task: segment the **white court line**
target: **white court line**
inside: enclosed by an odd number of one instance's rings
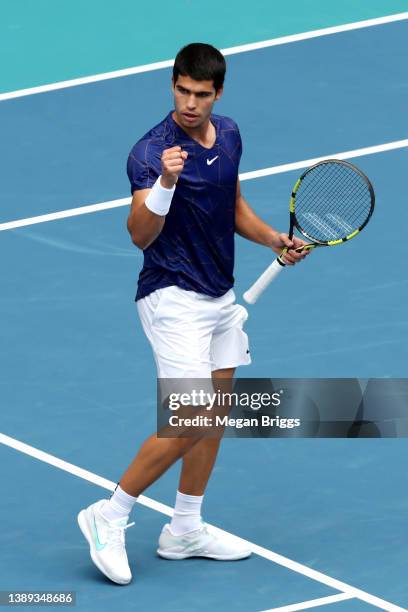
[[[131,201],[130,197],[124,198],[80,207],[46,214],[28,218],[2,223],[0,225],[0,231],[12,229],[46,222],[80,215],[114,208],[129,205]]]
[[[250,180],[271,175],[282,173],[311,166],[319,161],[330,158],[343,159],[353,158],[408,147],[408,139],[406,139],[384,144],[370,147],[327,155],[292,163],[275,166],[259,170],[242,173],[239,175],[240,181]],[[12,221],[0,223],[0,231],[4,231],[69,217],[110,209],[127,205],[132,201],[130,197],[80,207],[46,214]]]
[[[214,531],[222,535],[232,536],[243,544],[250,547],[253,552],[262,557],[318,582],[322,583],[334,589],[348,594],[352,598],[357,598],[381,609],[391,612],[407,612],[402,608],[389,602],[324,574],[253,543],[213,526]],[[42,451],[4,434],[0,432],[0,443],[40,460],[111,491],[115,489],[116,483],[113,482]],[[138,496],[138,502],[145,506],[169,516],[173,515],[173,509],[152,499],[145,496]]]
[[[0,443],[5,445],[51,465],[81,478],[108,490],[113,491],[118,483],[116,483],[75,465],[60,459],[56,457],[4,434],[0,432]],[[141,504],[166,515],[172,516],[174,510],[169,507],[156,501],[141,495],[137,499]]]
[[[264,41],[235,46],[221,50],[224,55],[231,55],[300,41],[343,32],[400,21],[408,19],[408,12],[401,13],[335,26],[320,29],[276,38]],[[167,68],[173,65],[175,59],[170,59],[162,61],[94,75],[62,81],[45,85],[17,90],[0,94],[0,101],[32,95],[101,81],[111,79],[118,78],[140,73],[154,71],[160,69]]]
[[[320,598],[306,601],[298,603],[270,609],[261,612],[295,612],[297,611],[334,603],[354,598],[353,595],[346,593],[341,593],[341,594]]]
[[[402,148],[408,147],[408,139],[401,140],[374,146],[367,147],[355,150],[347,151],[309,159],[296,162],[244,173],[240,175],[240,180],[247,180],[271,175],[308,167],[325,159],[335,158],[341,160],[379,153]]]

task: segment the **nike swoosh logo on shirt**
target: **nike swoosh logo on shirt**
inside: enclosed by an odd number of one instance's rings
[[[218,155],[213,158],[209,160],[209,159],[206,160],[207,164],[207,165],[211,165],[219,156]]]

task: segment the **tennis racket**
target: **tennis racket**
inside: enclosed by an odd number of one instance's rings
[[[311,242],[305,246],[301,247],[296,251],[309,250],[322,246],[334,246],[354,238],[367,224],[374,210],[375,200],[374,190],[367,176],[351,163],[334,159],[328,159],[313,165],[302,174],[294,186],[290,200],[290,227],[288,235],[292,239],[295,228]],[[243,295],[246,302],[254,304],[269,285],[285,266],[283,255],[289,250],[286,248]]]

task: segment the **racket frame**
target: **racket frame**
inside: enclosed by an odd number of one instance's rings
[[[375,203],[375,195],[373,187],[367,176],[358,168],[349,162],[342,160],[332,158],[320,161],[305,170],[296,182],[291,193],[289,209],[290,217],[290,225],[288,235],[289,239],[292,240],[295,228],[305,237],[312,242],[308,244],[294,250],[301,253],[304,250],[311,250],[320,246],[335,246],[350,240],[360,233],[367,224],[373,214]],[[370,209],[363,223],[355,230],[342,238],[329,241],[322,241],[315,238],[303,230],[296,216],[296,196],[300,186],[306,175],[317,167],[329,163],[337,163],[345,166],[349,168],[360,176],[366,184],[370,194]],[[270,283],[286,265],[283,257],[289,249],[285,247],[280,254],[264,272],[244,294],[244,300],[251,304],[254,304]]]
[[[332,159],[327,159],[316,163],[303,172],[293,188],[290,200],[290,226],[289,237],[293,238],[293,232],[295,227],[301,234],[311,241],[317,246],[332,246],[340,244],[354,238],[367,224],[374,210],[375,202],[375,195],[373,187],[367,176],[358,168],[349,162],[344,160]],[[355,230],[342,238],[329,241],[322,241],[315,238],[309,234],[303,229],[296,216],[296,196],[304,177],[317,167],[330,163],[335,163],[340,164],[349,168],[361,177],[364,181],[369,191],[371,204],[369,212],[363,223]]]
[[[318,162],[305,170],[296,182],[291,193],[289,210],[290,216],[289,239],[293,238],[295,228],[305,237],[312,242],[306,246],[300,247],[295,251],[300,252],[304,250],[310,250],[318,246],[334,246],[345,242],[355,237],[367,224],[374,211],[375,201],[375,195],[373,187],[367,176],[358,168],[349,162],[342,160],[332,158],[324,160]],[[342,238],[329,241],[321,241],[312,236],[303,229],[296,216],[296,196],[304,177],[317,167],[329,163],[335,163],[343,165],[349,168],[360,176],[366,184],[370,194],[370,199],[371,203],[369,212],[364,222],[355,230]],[[279,262],[283,267],[286,265],[282,257],[289,249],[285,247],[277,258]]]

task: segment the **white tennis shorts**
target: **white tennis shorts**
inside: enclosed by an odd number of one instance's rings
[[[247,335],[243,330],[243,325],[248,317],[247,309],[235,302],[235,295],[232,289],[223,296],[216,298],[191,291],[184,290],[176,286],[170,286],[156,291],[137,301],[137,306],[143,329],[152,347],[158,371],[158,378],[211,378],[211,372],[218,369],[231,368],[251,363]]]

